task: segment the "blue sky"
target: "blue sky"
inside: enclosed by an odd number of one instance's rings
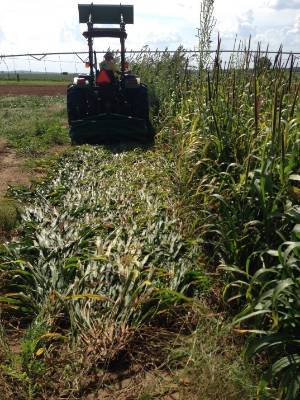
[[[86,42],[80,33],[85,29],[84,25],[79,26],[77,5],[78,1],[68,0],[0,0],[1,9],[0,20],[0,54],[12,54],[36,52],[75,51],[86,50]],[[262,42],[263,47],[269,43],[271,49],[277,49],[282,42],[286,51],[300,51],[300,0],[215,0],[215,17],[217,21],[213,39],[216,40],[217,32],[221,35],[223,48],[232,48],[235,37],[246,41],[251,33],[254,47],[257,41]],[[197,46],[196,29],[199,25],[200,0],[128,0],[123,3],[135,5],[135,24],[127,29],[129,35],[127,43],[127,49],[138,49],[147,44],[151,49],[162,48],[176,49],[181,43],[184,47],[193,49]],[[96,43],[96,50],[106,49],[109,45],[113,48],[118,46],[118,41],[114,40],[107,42],[100,38]],[[105,0],[101,3],[108,3],[119,4],[120,0]],[[89,3],[89,1],[83,0],[80,3]]]

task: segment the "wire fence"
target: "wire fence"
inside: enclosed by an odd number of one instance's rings
[[[67,81],[74,75],[88,72],[85,66],[88,56],[88,52],[77,52],[58,52],[15,54],[0,55],[0,79],[5,80],[34,80],[32,79]],[[144,57],[152,58],[156,60],[166,55],[171,57],[180,52],[186,59],[190,68],[198,68],[200,58],[204,59],[208,68],[217,60],[224,67],[229,66],[237,68],[241,65],[246,62],[251,66],[257,58],[265,58],[271,63],[279,62],[282,67],[290,68],[291,63],[294,70],[300,72],[300,52],[284,52],[281,48],[277,51],[262,50],[259,48],[255,50],[251,50],[246,48],[229,50],[222,49],[212,50],[201,52],[194,50],[188,50],[180,48],[176,50],[152,50],[145,48],[141,50],[130,50],[126,52],[126,57],[129,62],[136,62]],[[95,51],[98,62],[102,61],[103,55],[107,50]],[[117,57],[119,55],[118,51],[114,51]]]

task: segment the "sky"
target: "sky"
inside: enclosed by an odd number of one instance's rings
[[[0,0],[1,9],[0,20],[0,54],[11,54],[72,51],[83,51],[87,50],[86,41],[81,34],[86,26],[78,23],[78,0]],[[221,36],[223,49],[232,49],[235,37],[246,42],[251,34],[254,49],[257,42],[261,42],[263,49],[268,43],[270,49],[277,50],[282,42],[285,51],[300,51],[300,0],[215,0],[215,12],[216,24],[213,35],[213,46],[215,46],[217,35]],[[180,45],[193,50],[197,45],[197,27],[199,26],[200,0],[125,0],[123,4],[133,4],[135,8],[135,24],[127,26],[128,37],[127,44],[127,49],[139,49],[146,45],[152,49],[163,48],[175,49]],[[98,38],[95,44],[96,50],[104,50],[109,47],[115,48],[119,45],[118,40],[114,39],[107,41]],[[95,4],[100,3],[120,4],[120,0],[95,0]],[[79,3],[90,3],[90,1],[82,0]]]

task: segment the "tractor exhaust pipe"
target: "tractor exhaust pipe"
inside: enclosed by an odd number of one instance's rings
[[[94,71],[93,52],[93,45],[92,32],[93,28],[92,13],[93,3],[91,3],[90,8],[89,21],[87,22],[88,30],[88,39],[89,57],[90,77],[90,85],[92,85],[94,84],[95,76]]]
[[[122,13],[121,15],[120,29],[121,31],[120,41],[121,49],[121,75],[122,81],[123,81],[125,73],[125,37],[126,33],[124,20],[123,15]]]

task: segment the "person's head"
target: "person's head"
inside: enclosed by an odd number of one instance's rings
[[[112,61],[114,60],[114,56],[112,52],[107,52],[104,56],[105,61]]]

